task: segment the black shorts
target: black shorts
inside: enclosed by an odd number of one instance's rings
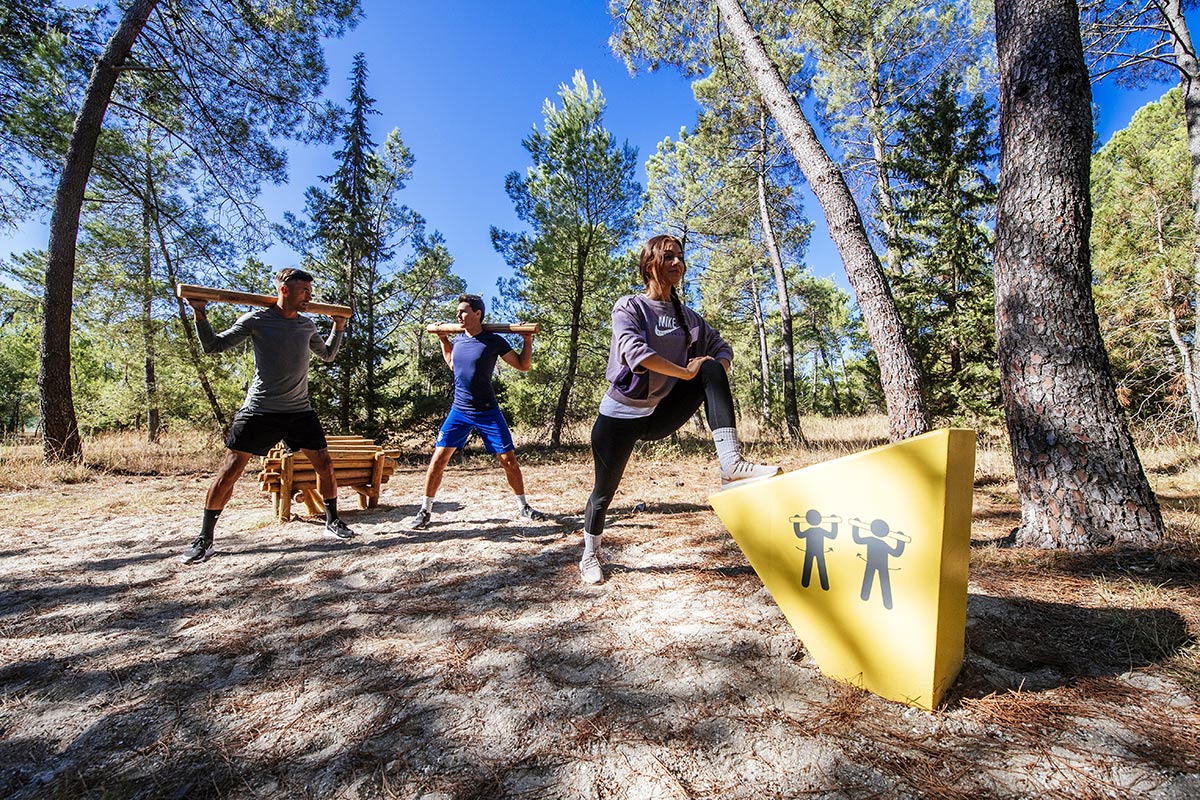
[[[274,445],[282,440],[288,449],[293,452],[303,449],[319,450],[327,447],[326,437],[317,415],[311,410],[300,412],[256,412],[240,409],[235,416],[225,445],[231,450],[245,452],[264,457]]]

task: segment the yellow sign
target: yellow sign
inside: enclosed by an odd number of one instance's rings
[[[824,674],[902,703],[932,710],[958,674],[963,660],[975,451],[974,430],[945,429],[718,493],[708,499]]]

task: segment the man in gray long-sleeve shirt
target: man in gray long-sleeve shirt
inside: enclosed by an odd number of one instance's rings
[[[334,316],[334,328],[327,341],[322,341],[312,320],[301,315],[312,299],[312,275],[290,267],[276,273],[277,299],[275,304],[243,315],[228,330],[216,335],[206,318],[206,301],[189,299],[194,311],[197,331],[204,353],[220,353],[250,340],[254,351],[255,372],[244,403],[231,424],[225,459],[207,495],[201,534],[183,556],[183,564],[206,562],[214,550],[213,537],[217,518],[229,500],[238,479],[252,455],[264,456],[281,438],[290,450],[303,452],[311,462],[317,475],[317,487],[326,505],[326,534],[345,542],[355,535],[338,516],[336,480],[323,429],[310,403],[308,389],[309,360],[312,353],[330,363],[339,350],[347,318]]]

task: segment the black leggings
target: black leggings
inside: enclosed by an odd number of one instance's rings
[[[595,473],[594,486],[585,511],[584,532],[598,536],[603,532],[607,509],[616,492],[636,442],[662,439],[680,429],[704,402],[709,430],[736,427],[733,403],[726,370],[719,361],[710,360],[703,363],[697,377],[687,381],[680,380],[649,416],[635,418],[616,418],[599,415],[590,434]]]

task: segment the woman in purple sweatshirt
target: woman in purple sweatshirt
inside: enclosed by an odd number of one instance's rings
[[[579,567],[585,583],[600,583],[604,577],[600,559],[600,540],[607,511],[637,441],[662,439],[681,428],[703,403],[721,467],[722,489],[735,482],[775,476],[780,468],[744,462],[740,456],[732,398],[727,373],[733,354],[729,345],[699,314],[683,305],[676,288],[685,271],[681,242],[669,235],[652,237],[642,248],[639,265],[645,293],[619,298],[612,311],[612,339],[606,376],[610,383],[591,434],[595,481],[587,504],[584,523],[584,552]]]

